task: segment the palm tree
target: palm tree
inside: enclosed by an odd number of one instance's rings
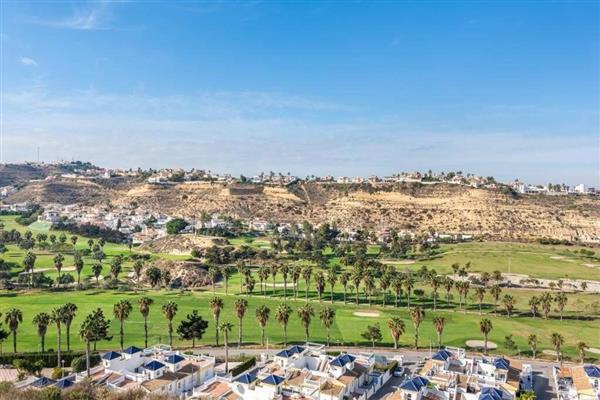
[[[340,275],[340,283],[342,284],[343,288],[343,294],[344,304],[348,303],[347,302],[347,287],[350,280],[350,274],[347,272],[345,272]]]
[[[581,365],[582,364],[584,364],[585,358],[586,350],[588,347],[586,343],[582,341],[578,341],[576,345],[576,349],[577,349]]]
[[[225,357],[225,371],[226,375],[229,371],[228,364],[228,338],[233,326],[230,322],[226,322],[219,325],[219,329],[223,334],[224,341]]]
[[[260,266],[258,270],[258,274],[261,285],[261,293],[264,297],[265,295],[265,283],[269,276],[269,271],[268,267],[264,266]]]
[[[443,282],[443,285],[446,291],[446,296],[447,306],[450,306],[450,294],[452,289],[454,285],[454,280],[448,277],[446,277]]]
[[[556,295],[555,300],[557,304],[557,307],[559,311],[560,319],[562,322],[563,318],[563,312],[568,300],[568,299],[567,295],[563,292],[561,291]]]
[[[265,328],[269,318],[270,314],[270,308],[265,305],[261,305],[261,306],[257,308],[255,313],[256,319],[261,329],[261,345],[264,346],[265,344]]]
[[[322,323],[326,328],[327,334],[327,338],[326,345],[329,346],[330,342],[330,329],[333,324],[335,320],[335,314],[336,314],[334,309],[330,307],[324,307],[320,312],[319,317]]]
[[[28,251],[24,259],[23,263],[25,271],[28,271],[29,275],[29,285],[31,289],[33,286],[33,275],[35,263],[37,257],[34,252]]]
[[[411,319],[413,323],[415,329],[414,344],[415,349],[419,348],[418,347],[419,332],[419,328],[425,316],[425,313],[423,309],[419,306],[411,310],[410,315],[411,313]]]
[[[438,338],[438,347],[441,348],[442,344],[442,335],[445,327],[446,321],[445,317],[437,316],[433,318],[434,329],[435,328]]]
[[[477,299],[479,307],[479,315],[483,314],[482,313],[482,303],[484,299],[486,291],[485,287],[483,286],[477,286],[475,289],[475,296]]]
[[[129,316],[132,310],[132,304],[127,300],[121,300],[115,304],[114,303],[113,309],[113,313],[115,317],[119,320],[120,326],[119,332],[120,338],[120,347],[122,351],[124,348],[124,322]]]
[[[540,302],[539,298],[536,296],[532,296],[529,301],[528,304],[529,304],[533,319],[536,319],[538,309]]]
[[[32,323],[37,326],[37,331],[39,338],[40,336],[41,352],[44,353],[45,351],[45,336],[47,332],[47,328],[51,321],[50,315],[44,312],[42,312],[34,316]]]
[[[147,322],[150,311],[151,306],[154,304],[154,300],[148,297],[141,297],[138,301],[139,310],[144,320],[144,347],[147,348],[148,346],[148,326]]]
[[[139,291],[141,277],[144,264],[142,260],[136,260],[133,265],[134,274],[136,278],[136,293],[138,289]]]
[[[334,288],[337,281],[337,275],[338,271],[333,266],[328,270],[326,280],[330,287],[330,298],[332,305],[334,301]]]
[[[64,322],[65,318],[65,311],[64,307],[56,307],[50,312],[51,322],[55,324],[57,329],[57,358],[58,362],[57,365],[61,366],[61,341],[62,337],[61,332],[61,326]]]
[[[540,302],[542,309],[544,317],[544,319],[548,319],[548,317],[551,307],[553,299],[552,293],[546,292],[540,296]]]
[[[398,317],[392,317],[387,321],[387,325],[390,331],[394,344],[394,349],[397,349],[400,336],[405,333],[405,324],[403,320]]]
[[[297,312],[305,331],[305,337],[307,343],[309,340],[309,329],[312,318],[314,315],[314,310],[311,305],[308,303],[298,309]]]
[[[287,339],[288,337],[287,332],[287,328],[289,320],[290,314],[291,316],[292,311],[291,307],[286,304],[282,303],[278,307],[276,311],[276,319],[278,323],[282,326],[284,335],[284,346],[287,346]]]
[[[84,266],[84,262],[80,252],[75,250],[74,255],[74,262],[75,270],[77,274],[77,285],[79,289],[81,286],[80,280],[82,271]]]
[[[503,297],[502,301],[504,305],[507,312],[508,318],[510,318],[513,309],[515,304],[515,299],[512,295],[508,294],[507,294]]]
[[[561,361],[561,347],[564,343],[564,339],[562,335],[556,332],[551,334],[551,342],[555,350],[557,359],[557,362]]]
[[[103,267],[101,263],[97,263],[92,266],[92,271],[95,277],[96,281],[96,285],[98,288],[99,284],[99,278],[101,274]]]
[[[12,333],[13,339],[13,352],[16,353],[17,351],[17,332],[19,324],[22,322],[23,318],[22,312],[20,309],[12,308],[5,314],[5,322],[9,328]]]
[[[407,307],[410,311],[410,301],[411,293],[415,283],[412,277],[407,277],[404,281],[404,287],[406,292],[407,300]]]
[[[497,304],[499,300],[500,295],[502,291],[501,287],[497,284],[494,284],[490,289],[490,293],[491,293],[494,300],[494,315],[497,315]]]
[[[358,305],[360,300],[359,295],[360,283],[362,282],[363,278],[363,273],[362,269],[356,268],[355,268],[352,273],[351,278],[353,284],[355,288],[355,292],[356,294],[355,299],[356,305]]]
[[[58,274],[57,282],[57,286],[60,286],[61,276],[61,272],[63,265],[64,257],[61,253],[57,253],[59,254],[56,254],[53,260],[55,269],[57,270]]]
[[[318,294],[319,302],[323,301],[322,300],[322,294],[324,290],[325,286],[325,279],[324,274],[320,271],[318,271],[315,275],[315,284]]]
[[[212,311],[215,322],[216,332],[215,338],[217,347],[219,344],[219,329],[220,315],[224,305],[223,299],[219,297],[214,297],[209,300],[209,305]]]
[[[486,354],[487,356],[488,348],[488,336],[491,331],[493,327],[491,320],[485,318],[480,321],[480,330],[482,334],[483,332],[484,338],[484,354]]]
[[[437,306],[437,293],[439,288],[443,282],[441,277],[437,276],[438,275],[433,274],[430,280],[430,284],[432,288],[433,306],[433,310],[435,313]]]
[[[291,277],[293,286],[294,295],[294,299],[297,299],[298,291],[298,284],[300,277],[302,273],[301,267],[298,265],[294,265],[291,270]]]
[[[535,334],[530,334],[528,337],[528,343],[532,351],[533,360],[534,359],[536,359],[537,347],[537,341],[538,343],[537,335]]]
[[[239,321],[238,340],[238,348],[240,348],[242,343],[242,333],[243,319],[247,310],[248,306],[248,300],[241,298],[236,299],[234,306],[236,314]]]
[[[69,302],[62,306],[63,312],[62,311],[63,319],[63,323],[66,329],[66,337],[67,351],[70,351],[70,336],[71,326],[74,318],[78,309],[77,305]]]
[[[178,310],[178,306],[176,302],[171,301],[162,305],[162,312],[165,317],[167,318],[168,322],[169,347],[170,346],[172,346],[172,335],[173,331],[172,322]]]
[[[272,295],[275,296],[276,286],[276,278],[279,267],[277,264],[271,264],[269,267],[269,271],[272,278]]]
[[[282,275],[284,284],[284,299],[287,299],[287,283],[288,277],[290,270],[289,266],[287,264],[283,264],[280,268],[280,271]]]
[[[221,269],[221,273],[223,277],[225,284],[225,293],[227,296],[228,292],[228,282],[233,272],[232,267],[228,265],[226,265],[222,268]]]
[[[213,294],[215,294],[216,290],[216,280],[218,279],[219,273],[218,269],[214,266],[210,266],[207,273],[208,279],[210,280],[212,288]],[[217,333],[218,331],[218,325],[217,328]]]
[[[391,286],[395,294],[395,300],[394,304],[396,308],[397,307],[399,306],[399,301],[401,297],[402,293],[403,284],[403,280],[401,276],[394,276],[391,282]]]

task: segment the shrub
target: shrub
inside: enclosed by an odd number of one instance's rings
[[[254,366],[256,363],[256,357],[252,357],[244,361],[235,367],[231,369],[231,373],[233,377],[240,375],[240,374]]]
[[[86,370],[86,359],[85,355],[80,355],[82,356],[77,357],[72,360],[70,365],[74,372],[82,372]],[[101,359],[99,354],[90,354],[90,368],[94,367],[100,363]]]
[[[51,379],[55,380],[59,380],[60,379],[65,375],[65,371],[62,368],[58,367],[54,367],[51,374]]]

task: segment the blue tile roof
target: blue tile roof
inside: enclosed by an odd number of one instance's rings
[[[236,382],[242,383],[245,384],[250,384],[256,380],[256,376],[248,373],[244,373],[236,378],[235,381]]]
[[[122,351],[125,354],[134,354],[142,351],[143,350],[135,346],[131,346]]]
[[[176,354],[172,354],[166,358],[165,362],[171,364],[176,364],[184,360],[185,360],[185,358],[181,356]]]
[[[164,367],[165,367],[165,365],[158,361],[154,360],[142,367],[148,370],[155,371]]]
[[[273,385],[277,386],[277,385],[281,384],[284,380],[284,378],[280,376],[271,374],[262,380],[262,383]]]
[[[355,357],[351,355],[347,354],[341,354],[330,362],[330,365],[335,366],[342,367],[349,363],[353,362],[355,359]]]
[[[502,392],[500,389],[492,387],[484,387],[481,391],[478,398],[480,400],[502,400]]]
[[[426,386],[429,382],[427,379],[419,376],[414,377],[414,378],[404,381],[400,386],[401,389],[414,392],[419,392],[421,388]]]
[[[65,378],[56,382],[55,386],[60,389],[64,389],[72,386],[75,384],[71,378]]]
[[[111,351],[106,353],[102,356],[103,361],[104,360],[111,360],[122,357],[121,356],[121,354],[117,352],[113,351]]]
[[[452,357],[452,353],[444,349],[443,349],[434,354],[432,357],[433,360],[444,361],[445,361]]]
[[[277,353],[276,356],[282,357],[284,358],[288,358],[295,354],[299,354],[303,352],[305,350],[304,347],[294,345]]]
[[[498,369],[508,370],[509,368],[510,363],[507,359],[503,358],[498,358],[494,360],[493,365]]]
[[[591,378],[600,378],[600,367],[599,367],[595,365],[586,365],[585,367],[584,365],[584,370],[587,376]]]
[[[55,383],[55,381],[44,376],[37,379],[31,383],[31,386],[39,388],[42,388],[51,385]]]

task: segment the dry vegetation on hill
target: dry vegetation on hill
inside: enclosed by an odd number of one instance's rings
[[[475,189],[463,186],[442,184],[434,185],[408,184],[348,185],[313,183],[301,183],[286,187],[266,187],[261,191],[230,190],[225,184],[200,182],[192,184],[167,185],[163,186],[117,180],[95,182],[63,179],[44,182],[31,183],[8,200],[14,202],[28,200],[39,202],[106,204],[134,204],[175,216],[199,216],[202,212],[226,214],[246,219],[255,218],[282,222],[309,221],[313,223],[335,222],[342,227],[366,227],[373,229],[388,227],[418,231],[434,230],[452,233],[470,233],[503,240],[548,237],[559,239],[588,239],[600,237],[600,199],[587,196],[518,196],[503,190]]]

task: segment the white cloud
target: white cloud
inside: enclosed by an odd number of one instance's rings
[[[80,5],[73,13],[71,16],[61,19],[44,19],[36,17],[32,18],[30,22],[40,25],[56,28],[79,30],[103,30],[112,29],[110,22],[109,2],[105,1],[102,1],[97,3]]]
[[[29,66],[38,66],[38,63],[33,59],[29,57],[21,57],[19,60],[19,61],[22,65]]]

